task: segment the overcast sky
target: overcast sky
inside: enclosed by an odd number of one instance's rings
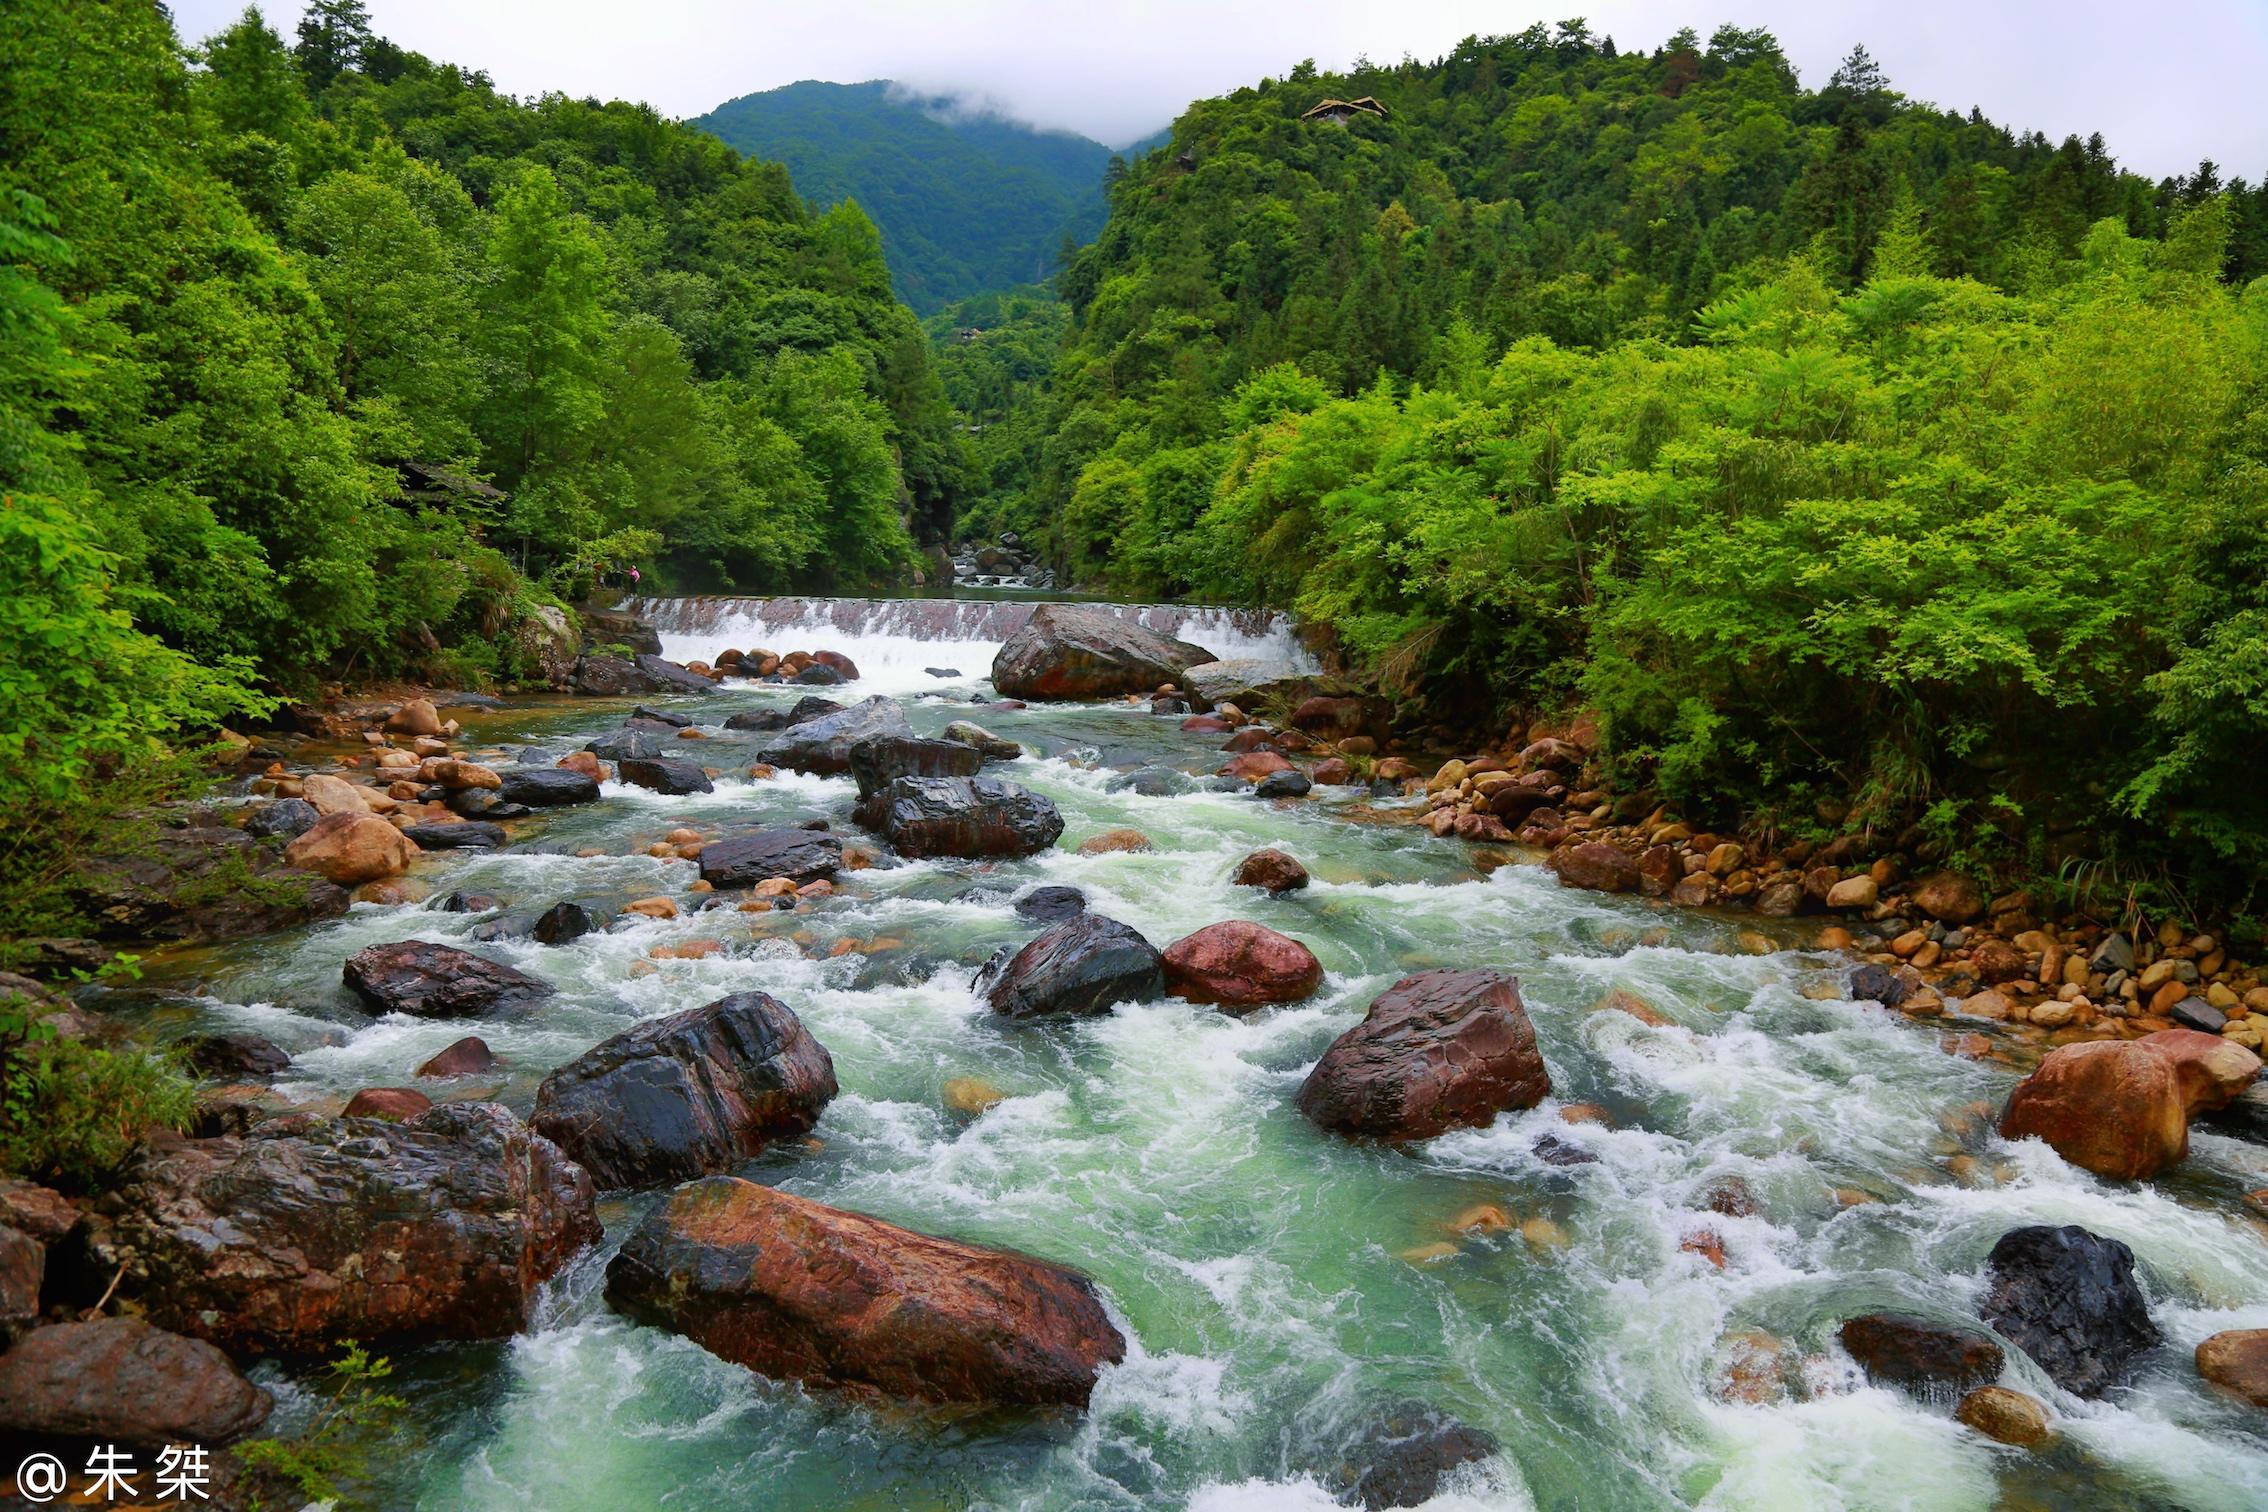
[[[507,91],[640,98],[675,116],[697,116],[726,99],[806,78],[851,82],[883,77],[993,101],[1011,115],[1122,145],[1165,124],[1191,99],[1223,92],[1313,57],[1328,69],[1365,54],[1378,61],[1437,57],[1466,35],[1518,31],[1531,22],[1579,14],[1622,46],[1650,50],[1685,24],[1706,35],[1723,21],[1772,29],[1808,84],[1821,84],[1852,43],[1864,42],[1905,94],[2058,137],[2101,130],[2121,163],[2157,177],[2188,170],[2203,156],[2256,181],[2268,168],[2268,0],[1640,0],[1116,0],[367,0],[377,31],[439,60],[485,69]],[[194,41],[232,20],[245,0],[174,0],[182,35]],[[270,21],[290,36],[302,0],[259,0]]]

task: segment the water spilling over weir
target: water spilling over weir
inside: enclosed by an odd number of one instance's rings
[[[2215,1330],[2268,1326],[2268,1247],[2238,1197],[2268,1181],[2262,1148],[2203,1128],[2181,1173],[2148,1185],[2100,1181],[1960,1110],[2004,1097],[2014,1073],[1944,1051],[1940,1031],[1835,994],[1844,964],[1749,920],[1564,889],[1533,864],[1481,870],[1464,842],[1436,838],[1349,788],[1282,805],[1206,788],[1218,743],[1121,703],[974,711],[994,651],[1032,606],[951,600],[701,599],[639,603],[677,658],[754,645],[847,651],[866,675],[841,694],[898,693],[923,734],[972,716],[1030,753],[996,772],[1053,798],[1068,825],[1060,848],[1018,862],[886,864],[847,876],[842,896],[781,914],[702,909],[692,864],[646,853],[665,832],[823,819],[853,836],[849,779],[743,777],[760,737],[721,728],[733,711],[784,706],[810,690],[742,684],[669,706],[700,721],[717,791],[679,798],[609,783],[602,802],[522,821],[511,847],[422,862],[430,904],[357,908],[345,919],[156,967],[151,980],[199,995],[167,1028],[254,1031],[293,1052],[283,1090],[316,1101],[389,1084],[464,1033],[486,1038],[503,1069],[435,1094],[496,1098],[524,1114],[544,1073],[632,1023],[748,989],[773,993],[831,1050],[842,1089],[808,1141],[774,1145],[741,1175],[914,1228],[1025,1251],[1092,1274],[1131,1347],[1078,1419],[930,1414],[776,1384],[612,1313],[598,1293],[605,1261],[658,1192],[607,1199],[607,1241],[554,1282],[530,1331],[507,1344],[400,1351],[389,1388],[412,1402],[396,1451],[382,1454],[378,1506],[588,1512],[637,1507],[1020,1510],[1326,1508],[1356,1428],[1379,1402],[1422,1402],[1494,1436],[1503,1450],[1442,1487],[1433,1509],[2256,1508],[2268,1504],[2268,1447],[2251,1412],[2202,1386],[2186,1353]],[[1955,1423],[1945,1405],[1866,1384],[1833,1341],[1839,1320],[1869,1309],[1970,1317],[1983,1256],[2009,1227],[2073,1222],[2132,1246],[2167,1343],[2108,1401],[2071,1398],[2011,1349],[2010,1382],[2050,1404],[2057,1438],[2039,1451],[2005,1451]],[[1517,973],[1555,1089],[1540,1107],[1396,1150],[1322,1135],[1291,1104],[1306,1067],[1397,977],[1432,966],[1490,966]],[[1219,919],[1252,918],[1308,943],[1328,973],[1315,998],[1242,1018],[1168,999],[1069,1023],[1003,1025],[969,990],[978,963],[1033,933],[1011,900],[1040,883],[1071,885],[1160,945]],[[496,1022],[370,1018],[340,988],[341,961],[367,945],[410,937],[463,945],[546,979],[559,994],[542,1013]],[[619,723],[629,705],[550,700],[470,716],[473,740],[560,756]],[[1281,618],[1167,607],[1120,611],[1226,654],[1300,656]],[[545,947],[524,925],[563,898],[620,902],[662,893],[683,909]],[[1237,858],[1265,844],[1291,851],[1316,881],[1280,899],[1230,885]],[[1077,842],[1116,825],[1141,829],[1154,849],[1082,857]],[[954,1078],[986,1081],[1005,1099],[972,1117],[943,1095]],[[1660,1022],[1595,1008],[1613,990],[1639,996]],[[311,1409],[291,1375],[264,1366],[289,1415]],[[1128,787],[1133,767],[1178,769],[1186,782]],[[444,912],[449,893],[494,895],[494,910]],[[1729,1213],[1711,1195],[1736,1177],[1754,1204]],[[655,953],[712,938],[723,948],[696,960]]]

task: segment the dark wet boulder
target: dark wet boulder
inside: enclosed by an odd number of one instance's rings
[[[616,763],[631,759],[646,759],[659,756],[663,748],[661,740],[651,731],[626,727],[598,737],[587,743],[584,748],[605,762]]]
[[[669,795],[683,795],[714,792],[714,785],[701,766],[689,761],[659,758],[626,758],[619,763],[618,770],[621,780],[629,784]]]
[[[501,906],[498,900],[494,895],[453,891],[431,905],[434,911],[444,913],[470,914],[491,912]]]
[[[1918,1395],[1940,1390],[1954,1395],[1999,1379],[2005,1360],[2000,1345],[1982,1331],[1901,1313],[1873,1313],[1846,1319],[1839,1327],[1840,1342],[1875,1384],[1896,1386]]]
[[[301,798],[282,798],[263,805],[248,817],[243,827],[246,833],[259,838],[273,837],[294,838],[313,826],[321,816],[312,804]]]
[[[422,1063],[414,1073],[421,1078],[443,1079],[488,1073],[496,1068],[497,1060],[487,1043],[477,1036],[468,1036],[454,1042]]]
[[[1018,950],[1003,949],[980,973],[975,988],[996,1012],[1015,1019],[1101,1014],[1120,1002],[1145,1002],[1162,994],[1164,982],[1162,955],[1135,929],[1119,921],[1084,911],[1045,930]]]
[[[1302,942],[1250,921],[1232,920],[1210,925],[1171,943],[1161,952],[1168,993],[1195,1003],[1216,1005],[1229,1014],[1247,1014],[1264,1005],[1300,1001],[1312,995],[1323,982],[1322,964]]]
[[[784,715],[784,726],[793,726],[815,719],[844,711],[849,706],[812,694],[800,698]]]
[[[1892,968],[1876,963],[1866,963],[1852,968],[1849,980],[1849,995],[1854,1000],[1874,1001],[1887,1008],[1895,1008],[1909,996],[1915,985]]]
[[[585,695],[600,697],[619,697],[661,690],[650,682],[631,659],[605,653],[587,652],[576,661],[570,680],[574,691]]]
[[[1987,1260],[1986,1285],[1979,1312],[2001,1335],[2025,1351],[2056,1383],[2082,1397],[2099,1398],[2124,1379],[2133,1360],[2161,1340],[2135,1276],[2132,1251],[2123,1243],[2069,1224],[2061,1227],[2031,1226],[2010,1230],[1996,1243]]]
[[[477,788],[468,788],[449,792],[444,802],[448,809],[464,818],[475,818],[493,822],[527,817],[535,811],[530,805],[520,802],[506,802],[494,791]]]
[[[685,1011],[649,1020],[603,1042],[549,1074],[538,1089],[531,1125],[584,1167],[601,1189],[648,1186],[735,1167],[773,1142],[809,1131],[838,1089],[830,1056],[784,1004],[762,992],[743,992]]]
[[[45,1279],[45,1247],[37,1238],[11,1226],[0,1224],[0,1348],[39,1318]],[[0,1431],[7,1426],[1,1421]]]
[[[634,652],[658,655],[662,648],[660,635],[651,623],[625,611],[599,609],[586,606],[579,609],[578,613],[586,639],[597,644],[624,645]]]
[[[635,657],[635,667],[647,680],[649,685],[635,691],[649,692],[709,694],[716,691],[716,683],[711,679],[690,671],[685,666],[652,653],[641,653]]]
[[[1201,647],[1167,638],[1109,610],[1087,605],[1043,604],[995,655],[990,679],[1002,697],[1024,699],[1086,699],[1149,692],[1166,683],[1178,683],[1188,668],[1216,659]]]
[[[276,1075],[291,1066],[291,1056],[268,1038],[250,1032],[221,1032],[192,1035],[177,1042],[175,1048],[187,1067],[202,1077],[229,1079]]]
[[[524,1328],[539,1285],[600,1234],[589,1177],[553,1145],[494,1103],[441,1105],[404,1123],[291,1114],[268,1120],[240,1136],[188,1141],[146,1154],[130,1173],[89,1238],[88,1272],[97,1287],[117,1274],[118,1296],[159,1327],[214,1343],[234,1354],[327,1355],[346,1337],[386,1350],[434,1340],[499,1338]]]
[[[837,686],[849,681],[839,670],[821,663],[813,662],[795,672],[788,680],[796,684],[812,686]]]
[[[533,808],[573,805],[597,801],[600,796],[600,784],[586,773],[568,769],[515,767],[502,771],[497,797],[503,803],[524,805]]]
[[[505,964],[451,947],[416,940],[368,947],[344,963],[345,984],[374,1012],[398,1012],[424,1018],[499,1017],[527,1011],[548,1001],[555,991],[550,985]]]
[[[922,739],[910,736],[886,736],[861,741],[849,750],[850,771],[862,800],[901,776],[931,777],[975,776],[984,762],[983,754],[973,746],[955,741]]]
[[[785,711],[774,709],[762,709],[738,712],[727,717],[723,723],[725,730],[739,732],[771,732],[785,727],[787,720]]]
[[[246,1380],[226,1354],[209,1343],[171,1333],[134,1318],[103,1316],[36,1329],[0,1358],[0,1433],[147,1445],[184,1441],[217,1446],[242,1437],[263,1424],[273,1407],[269,1393]]]
[[[940,679],[956,679],[963,675],[959,668],[935,667],[924,667],[925,675]]]
[[[557,946],[604,928],[608,917],[592,904],[569,900],[554,905],[537,918],[530,933],[539,943]]]
[[[987,777],[900,777],[874,793],[858,807],[859,822],[885,836],[900,854],[910,858],[941,856],[979,858],[1029,855],[1052,846],[1064,831],[1062,816],[1051,800],[1011,782]]]
[[[786,877],[800,884],[833,877],[842,865],[842,841],[830,834],[799,828],[778,828],[731,836],[705,844],[700,857],[701,877],[717,889],[746,888],[773,877]]]
[[[836,672],[846,681],[854,681],[860,679],[860,671],[851,657],[838,651],[823,649],[811,654],[812,664],[826,667]]]
[[[1550,1080],[1513,976],[1489,969],[1435,969],[1404,978],[1372,1003],[1363,1021],[1333,1041],[1298,1092],[1298,1106],[1314,1123],[1337,1132],[1395,1140],[1428,1138],[1453,1128],[1486,1125],[1500,1112],[1532,1107],[1550,1092]]]
[[[1077,916],[1086,910],[1087,900],[1081,889],[1068,886],[1050,885],[1035,888],[1015,900],[1014,911],[1020,917],[1043,923],[1054,923]]]
[[[1312,782],[1306,775],[1295,769],[1286,769],[1271,772],[1263,776],[1253,785],[1254,796],[1265,799],[1294,798],[1305,796],[1311,791]]]
[[[480,821],[460,821],[419,824],[405,827],[401,832],[422,851],[499,848],[507,842],[507,834],[498,824]]]
[[[774,1378],[927,1402],[1037,1407],[1086,1405],[1101,1366],[1124,1359],[1125,1346],[1089,1280],[1075,1271],[1022,1255],[929,1236],[734,1178],[713,1175],[682,1187],[635,1229],[607,1270],[606,1298],[614,1308],[635,1320],[682,1334],[718,1356]]]
[[[1325,1478],[1342,1499],[1368,1509],[1417,1507],[1435,1499],[1448,1472],[1499,1453],[1499,1442],[1485,1431],[1466,1425],[1421,1402],[1402,1402],[1374,1409],[1357,1425],[1350,1444]]]
[[[898,701],[878,695],[844,709],[791,723],[758,750],[758,760],[772,766],[821,775],[841,774],[850,770],[850,749],[864,740],[888,737],[912,738],[913,732]]]
[[[680,730],[693,727],[700,722],[693,716],[666,709],[640,704],[631,711],[630,719]]]

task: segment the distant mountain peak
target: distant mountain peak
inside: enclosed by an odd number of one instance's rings
[[[783,162],[803,198],[819,206],[854,198],[877,224],[900,298],[925,315],[959,299],[1042,281],[1050,276],[1065,235],[1083,243],[1098,231],[1105,217],[1103,178],[1112,150],[1072,131],[1033,125],[982,92],[881,79],[849,84],[805,80],[730,100],[692,122],[745,153]]]

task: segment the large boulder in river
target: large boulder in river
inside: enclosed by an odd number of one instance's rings
[[[1643,878],[1636,860],[1620,848],[1603,841],[1588,841],[1569,846],[1551,855],[1547,863],[1565,886],[1613,893],[1637,891]]]
[[[1233,658],[1207,661],[1187,668],[1183,680],[1194,702],[1205,708],[1228,702],[1248,711],[1268,706],[1294,707],[1317,694],[1342,690],[1342,685],[1334,679],[1296,671],[1283,662],[1257,658]]]
[[[600,796],[600,784],[587,773],[570,769],[515,766],[501,771],[497,795],[502,802],[534,808],[571,805],[597,801]]]
[[[701,766],[688,761],[663,758],[625,758],[619,764],[619,775],[625,783],[669,795],[684,795],[713,792],[715,786]]]
[[[555,991],[548,983],[504,964],[457,948],[420,941],[404,941],[368,947],[347,960],[343,970],[345,984],[375,1012],[398,1012],[424,1018],[498,1017],[523,1012],[547,1001]]]
[[[719,889],[751,887],[773,877],[785,877],[799,884],[832,878],[842,866],[842,842],[831,833],[800,828],[775,828],[727,837],[706,843],[699,858],[702,879]]]
[[[1256,887],[1277,895],[1304,889],[1310,885],[1310,873],[1298,860],[1282,850],[1269,848],[1251,852],[1239,862],[1231,878],[1235,885]]]
[[[1396,1140],[1431,1137],[1453,1128],[1486,1125],[1500,1112],[1531,1107],[1550,1092],[1550,1080],[1513,976],[1490,969],[1435,969],[1404,978],[1372,1003],[1363,1021],[1333,1041],[1299,1090],[1298,1106],[1316,1124],[1338,1132]]]
[[[586,652],[575,664],[571,683],[576,692],[592,696],[615,697],[675,692],[703,693],[716,691],[714,683],[652,653],[640,653],[634,660],[608,654]]]
[[[1502,1447],[1492,1434],[1457,1421],[1427,1404],[1413,1401],[1385,1404],[1370,1410],[1325,1480],[1347,1501],[1370,1510],[1417,1507],[1432,1501],[1441,1488],[1441,1481],[1459,1466],[1493,1457]]]
[[[898,701],[878,694],[840,711],[792,723],[759,749],[756,760],[773,766],[822,775],[839,774],[850,770],[850,750],[864,740],[893,737],[912,738],[913,732]]]
[[[992,777],[899,777],[871,795],[858,807],[859,822],[885,836],[901,855],[911,858],[946,856],[965,858],[1013,857],[1032,854],[1053,845],[1063,832],[1064,820],[1052,800],[1011,782]]]
[[[838,1089],[830,1056],[784,1004],[762,992],[743,992],[685,1011],[642,1022],[551,1072],[538,1088],[531,1125],[584,1167],[602,1189],[645,1186],[728,1169],[754,1156],[773,1140],[809,1131]]]
[[[583,748],[605,762],[618,763],[628,759],[648,759],[660,756],[663,749],[661,740],[650,730],[626,726],[595,738]],[[732,727],[728,719],[727,728]]]
[[[288,865],[317,874],[336,886],[350,886],[400,875],[418,853],[418,844],[388,821],[368,813],[337,812],[326,815],[288,844],[282,856]]]
[[[996,735],[980,726],[968,721],[953,721],[941,733],[941,739],[967,745],[977,750],[985,761],[1017,760],[1025,753],[1021,744]]]
[[[1227,1012],[1242,1015],[1264,1005],[1304,1000],[1322,984],[1323,967],[1307,946],[1281,933],[1250,921],[1233,920],[1212,924],[1168,945],[1162,953],[1167,992],[1193,1002],[1217,1005]]]
[[[981,769],[985,757],[976,747],[959,741],[922,739],[910,736],[878,737],[860,741],[849,750],[850,770],[862,800],[901,776],[929,777],[974,776]]]
[[[0,1358],[0,1430],[12,1434],[157,1445],[180,1440],[218,1446],[244,1436],[266,1420],[273,1404],[269,1393],[246,1380],[224,1352],[209,1343],[170,1333],[135,1318],[102,1316],[36,1329]]]
[[[1082,912],[1052,926],[1013,953],[1004,948],[980,973],[975,988],[997,1013],[1016,1019],[1105,1013],[1116,1003],[1143,1001],[1157,996],[1164,986],[1162,957],[1146,938],[1127,924],[1090,912]]]
[[[1082,699],[1151,692],[1162,684],[1178,682],[1190,667],[1217,659],[1199,646],[1162,636],[1103,608],[1072,604],[1044,604],[995,656],[990,676],[995,688],[1005,698],[1040,699]]]
[[[2244,1046],[2220,1036],[2173,1028],[2130,1041],[2094,1041],[2063,1046],[2050,1052],[2011,1094],[2000,1128],[2004,1138],[2038,1136],[2074,1164],[2111,1179],[2147,1179],[2186,1158],[2189,1123],[2195,1113],[2223,1108],[2253,1083],[2261,1069],[2261,1060]]]
[[[2081,1397],[2098,1398],[2123,1379],[2134,1358],[2160,1341],[2160,1332],[2149,1317],[2147,1302],[2133,1275],[2133,1253],[2124,1243],[2069,1225],[2022,1227],[2005,1233],[1990,1252],[1980,1316],[2037,1362],[2053,1381]]]
[[[606,1297],[618,1312],[681,1334],[723,1358],[770,1377],[927,1402],[999,1406],[1085,1406],[1101,1366],[1124,1359],[1125,1345],[1088,1280],[1075,1271],[1019,1254],[928,1236],[741,1180],[716,1175],[685,1185],[635,1229],[607,1270]]]
[[[112,1216],[95,1227],[87,1260],[97,1286],[117,1273],[120,1297],[161,1328],[211,1342],[235,1354],[321,1355],[348,1337],[385,1350],[434,1340],[498,1338],[524,1327],[539,1285],[600,1234],[590,1178],[553,1145],[495,1104],[447,1104],[402,1123],[291,1114],[262,1123],[246,1134],[186,1142],[145,1155],[112,1200]]]

